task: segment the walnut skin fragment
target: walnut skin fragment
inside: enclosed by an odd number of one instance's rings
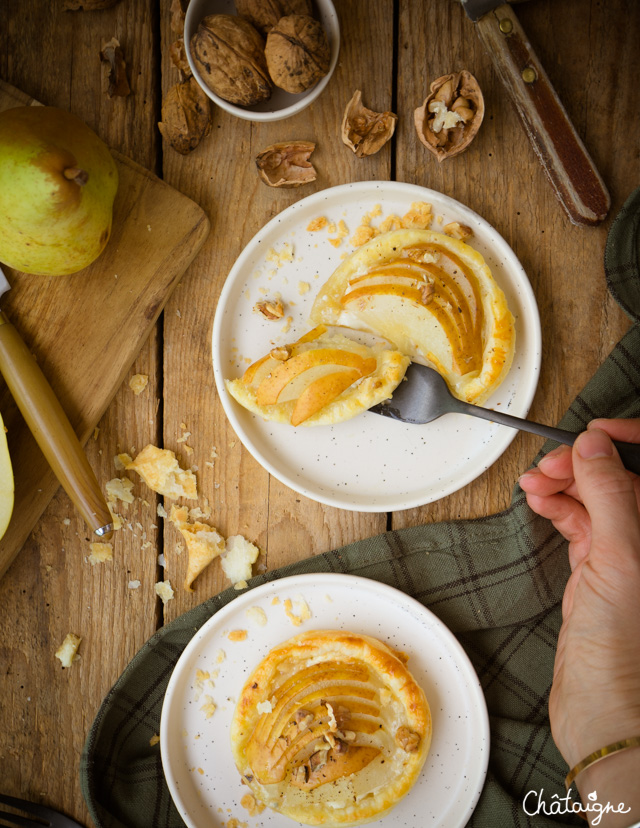
[[[183,36],[173,41],[170,47],[169,52],[171,60],[174,65],[179,71],[183,79],[190,77],[192,73],[187,58]]]
[[[184,30],[185,15],[188,6],[189,0],[171,0],[170,13],[170,27],[172,32],[179,36],[183,36]]]
[[[100,58],[106,69],[106,79],[107,93],[111,98],[115,96],[126,97],[131,91],[126,72],[126,65],[122,49],[118,40],[114,37],[109,42],[104,44],[100,53]]]
[[[467,148],[477,133],[483,120],[485,110],[483,97],[479,84],[473,75],[464,69],[463,71],[442,76],[433,81],[430,86],[430,93],[421,107],[415,110],[414,115],[415,126],[420,141],[435,155],[439,162],[445,159],[459,154]]]
[[[377,153],[392,136],[395,130],[397,116],[390,111],[379,113],[366,108],[362,103],[362,96],[361,91],[357,90],[347,105],[343,118],[341,132],[343,142],[359,157],[364,157]]]
[[[237,13],[246,19],[266,37],[268,33],[282,17],[294,14],[313,16],[311,0],[236,0],[235,4]]]
[[[281,18],[268,34],[265,49],[268,71],[275,85],[293,94],[304,92],[311,87],[329,72],[331,52],[327,37],[321,24],[311,16],[294,14]]]
[[[243,18],[220,14],[206,16],[200,23],[190,42],[191,53],[201,77],[214,93],[225,100],[237,105],[250,106],[270,98],[272,90],[272,84],[264,54],[264,40],[257,30]]]
[[[277,143],[266,148],[256,158],[256,163],[260,177],[267,184],[272,187],[293,188],[316,180],[316,171],[309,159],[315,148],[315,143],[307,141],[292,141],[288,142]]]
[[[158,125],[161,133],[173,149],[181,154],[186,155],[197,147],[201,140],[209,134],[211,127],[211,102],[194,78],[190,78],[173,86],[169,91],[163,101],[161,113],[162,120]]]

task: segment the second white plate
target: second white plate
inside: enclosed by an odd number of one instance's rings
[[[175,804],[188,828],[222,828],[233,817],[243,824],[277,828],[291,828],[293,821],[268,809],[252,820],[240,803],[247,791],[232,759],[229,729],[238,696],[251,671],[273,647],[299,633],[314,629],[343,629],[370,635],[409,655],[408,667],[428,698],[433,720],[433,737],[426,763],[416,784],[390,813],[374,823],[381,828],[461,828],[466,825],[475,807],[484,784],[489,756],[489,727],[487,709],[479,680],[464,650],[449,629],[430,611],[405,593],[373,580],[343,574],[312,574],[279,579],[238,596],[200,628],[179,658],[167,688],[161,718],[160,743],[164,773]],[[310,609],[311,617],[296,627],[285,612],[284,600],[291,599],[295,615],[301,598]],[[263,610],[267,624],[256,623],[254,607]],[[233,631],[246,631],[246,638],[234,641]]]
[[[227,393],[223,379],[240,377],[248,365],[276,345],[294,341],[312,327],[307,318],[318,290],[352,247],[348,241],[366,214],[380,204],[381,216],[373,220],[374,225],[391,214],[404,215],[414,202],[429,202],[442,223],[433,222],[432,230],[456,220],[473,228],[471,243],[484,257],[505,294],[516,323],[516,350],[510,374],[485,405],[525,418],[533,399],[539,375],[541,352],[540,318],[531,285],[515,254],[496,230],[473,211],[453,199],[429,189],[398,182],[373,181],[348,184],[321,191],[299,201],[272,219],[249,243],[234,264],[222,291],[214,319],[212,348],[215,380],[225,412],[242,443],[264,468],[295,491],[321,503],[353,511],[380,512],[400,510],[427,504],[463,487],[488,469],[512,442],[515,430],[467,416],[448,415],[423,426],[410,426],[368,412],[336,426],[299,428],[268,422],[242,408]],[[287,306],[284,320],[270,322],[252,310],[256,302],[281,295]],[[335,225],[335,230],[309,231],[309,223],[322,216]]]

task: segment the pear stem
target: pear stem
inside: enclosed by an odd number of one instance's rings
[[[63,170],[63,174],[66,179],[73,181],[80,186],[84,186],[87,182],[89,177],[88,173],[83,169],[76,167],[68,167]]]

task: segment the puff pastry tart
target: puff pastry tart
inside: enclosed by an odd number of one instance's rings
[[[394,806],[413,786],[425,761],[431,741],[431,716],[426,697],[406,667],[404,657],[372,637],[340,631],[312,631],[296,636],[273,649],[253,672],[243,688],[231,726],[232,755],[244,781],[257,799],[271,808],[305,825],[351,826],[377,819]]]
[[[401,380],[409,363],[409,358],[383,344],[372,347],[362,344],[339,333],[328,334],[326,326],[320,325],[292,344],[278,347],[251,365],[240,379],[225,381],[228,392],[244,407],[268,420],[291,424],[308,426],[333,424],[346,420],[388,398]]]
[[[441,233],[416,229],[392,231],[374,238],[347,257],[323,286],[312,308],[311,321],[315,324],[337,324],[368,330],[386,338],[400,351],[415,361],[430,365],[443,375],[454,395],[469,402],[480,403],[486,400],[504,379],[512,362],[515,340],[514,321],[503,292],[496,283],[482,255],[466,243]]]

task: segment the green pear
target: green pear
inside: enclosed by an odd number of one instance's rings
[[[81,119],[67,111],[52,107],[31,106],[14,108],[0,113],[0,260],[13,268],[29,273],[44,275],[63,275],[76,272],[86,267],[100,255],[110,237],[114,202],[118,184],[117,166],[107,146]]]
[[[13,509],[14,501],[14,480],[12,466],[10,458],[4,424],[0,415],[0,539],[4,534],[9,524]]]

